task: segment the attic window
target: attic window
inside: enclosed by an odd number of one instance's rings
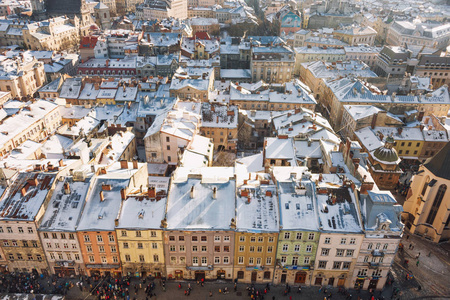
[[[298,203],[296,203],[296,210],[300,210],[300,204]]]
[[[289,203],[285,203],[285,209],[289,209]]]

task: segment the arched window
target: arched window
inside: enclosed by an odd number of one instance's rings
[[[441,184],[443,185],[440,185],[437,193],[434,200],[433,204],[431,208],[428,216],[426,222],[428,224],[433,224],[434,221],[437,213],[441,204],[442,200],[443,199],[446,192],[447,187],[445,184]]]
[[[421,194],[423,196],[425,195],[428,185],[430,181],[430,179],[431,178],[427,177],[423,186]]]

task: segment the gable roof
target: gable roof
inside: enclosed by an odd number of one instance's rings
[[[450,168],[447,166],[450,166],[450,143],[447,143],[436,155],[426,161],[424,166],[429,170],[435,175],[442,178],[449,180],[450,180]]]

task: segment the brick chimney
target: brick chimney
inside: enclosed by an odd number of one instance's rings
[[[69,193],[70,195],[71,189],[70,191],[70,186],[69,182],[65,182],[64,185],[64,194],[68,195]]]
[[[126,195],[127,193],[125,188],[123,188],[120,190],[121,198],[122,200],[126,200]]]
[[[148,190],[148,197],[151,198],[155,198],[156,196],[156,192],[155,187],[149,187]]]
[[[100,201],[103,202],[104,200],[104,196],[103,191],[100,191],[99,195],[100,197]]]
[[[133,160],[133,169],[138,169],[138,161],[137,160]]]
[[[128,169],[128,161],[126,160],[122,160],[121,159],[120,164],[121,169]]]

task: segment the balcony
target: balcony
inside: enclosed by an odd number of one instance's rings
[[[371,256],[378,257],[384,257],[384,252],[380,250],[376,249],[378,250],[373,250],[371,254],[373,255]]]
[[[377,262],[369,262],[368,265],[370,269],[376,269],[378,268],[380,264]]]

